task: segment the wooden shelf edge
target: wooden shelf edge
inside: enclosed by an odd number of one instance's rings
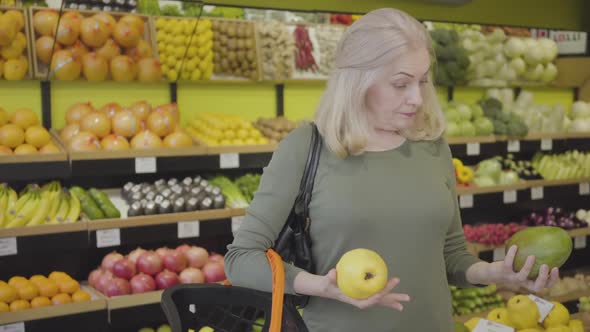
[[[88,223],[88,230],[97,230],[115,228],[123,228],[148,226],[168,224],[172,224],[184,221],[204,221],[231,218],[233,215],[233,209],[218,209],[212,210],[176,213],[155,215],[145,216],[131,217],[123,219],[106,219],[90,221]]]
[[[162,290],[138,294],[126,295],[109,298],[106,300],[109,311],[114,310],[121,309],[138,306],[149,304],[160,304],[163,291]]]
[[[74,161],[81,160],[98,160],[121,159],[149,157],[181,157],[207,155],[207,148],[203,146],[192,146],[194,147],[178,148],[167,148],[143,150],[112,151],[84,152],[69,152],[70,159]]]
[[[9,237],[17,237],[28,236],[43,235],[61,233],[81,231],[87,231],[88,227],[87,223],[83,221],[79,221],[77,222],[68,224],[52,225],[42,225],[29,227],[25,226],[23,227],[13,228],[5,229],[7,228],[0,229],[0,238]]]
[[[226,146],[208,147],[207,152],[210,155],[218,155],[224,153],[271,153],[275,150],[278,145],[276,144],[266,144],[264,145],[256,145],[234,146]]]
[[[523,180],[516,184],[501,186],[473,187],[467,187],[457,186],[456,190],[458,195],[473,194],[478,194],[497,193],[510,190],[524,190],[529,189],[535,187],[547,187],[569,185],[574,185],[576,184],[590,182],[590,178],[584,178],[582,179],[552,180]]]
[[[492,135],[488,135],[490,136],[484,136],[462,137],[447,137],[446,139],[449,145],[457,145],[471,143],[495,143],[496,141],[496,137]]]
[[[246,209],[248,208],[234,208],[236,209],[231,209],[232,211],[232,216],[237,217],[241,216],[245,216],[246,214]]]

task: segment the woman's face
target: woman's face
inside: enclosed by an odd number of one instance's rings
[[[366,99],[369,123],[375,130],[392,131],[398,131],[411,128],[417,111],[422,103],[423,86],[428,82],[428,72],[430,68],[430,58],[427,50],[423,48],[409,50],[385,68],[367,92]]]

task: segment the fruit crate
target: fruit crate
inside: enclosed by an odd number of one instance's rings
[[[63,161],[67,161],[68,157],[65,149],[58,136],[50,130],[49,132],[51,136],[51,141],[59,148],[60,152],[55,153],[45,154],[38,153],[26,155],[12,155],[0,156],[0,163],[29,163],[42,162]]]
[[[25,75],[23,79],[33,79],[33,63],[32,53],[33,43],[31,43],[33,30],[31,30],[27,13],[27,10],[24,8],[20,8],[20,0],[19,5],[15,7],[10,6],[0,5],[0,12],[4,13],[5,11],[9,10],[13,10],[22,13],[24,20],[24,24],[23,28],[20,32],[24,33],[26,40],[26,47],[23,51],[22,55],[26,58],[27,62],[27,70]],[[4,71],[1,78],[4,79]],[[1,55],[0,59],[4,59]]]
[[[33,19],[35,14],[40,11],[48,11],[59,12],[59,10],[40,7],[30,7],[27,11],[28,15],[27,19],[28,23],[28,28],[30,32],[30,42],[32,51],[31,60],[33,63],[34,77],[38,79],[46,79],[50,73],[49,70],[49,66],[38,59],[36,45],[36,41],[38,37],[34,27]],[[140,17],[144,22],[144,31],[141,39],[147,42],[152,49],[153,57],[157,59],[157,49],[155,43],[155,38],[152,38],[150,25],[149,16],[138,14],[134,14],[119,12],[107,12],[117,21],[124,16],[130,15]],[[100,11],[63,9],[62,13],[72,12],[81,14],[85,18],[100,13],[105,13]],[[123,55],[127,53],[127,49],[121,47],[121,54]],[[90,53],[94,50],[90,47],[86,47]],[[82,73],[78,79],[79,80],[84,80]],[[110,73],[107,76],[107,80],[112,79]],[[78,41],[82,43],[79,38]],[[51,76],[49,79],[53,79]]]

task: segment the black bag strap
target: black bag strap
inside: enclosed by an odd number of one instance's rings
[[[312,125],[312,135],[310,144],[310,148],[307,159],[299,191],[295,201],[295,213],[301,217],[296,219],[302,220],[306,222],[306,225],[297,225],[302,226],[299,230],[303,229],[307,230],[309,226],[307,222],[309,215],[309,204],[311,200],[312,193],[316,174],[319,163],[321,149],[322,147],[322,140],[317,127],[313,122]]]

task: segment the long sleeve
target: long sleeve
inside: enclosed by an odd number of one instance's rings
[[[450,149],[447,143],[443,140],[441,158],[446,171],[447,183],[453,195],[454,209],[453,219],[446,235],[444,253],[447,275],[449,283],[461,287],[474,287],[466,280],[466,271],[472,265],[481,260],[468,252],[466,246],[466,242],[463,231],[460,210],[457,197],[456,188],[456,182]]]
[[[284,139],[274,153],[268,166],[264,169],[259,188],[234,239],[233,243],[228,246],[228,252],[225,257],[225,268],[228,279],[234,285],[265,291],[272,291],[272,273],[267,259],[265,255],[267,249],[273,246],[274,242],[284,225],[297,195],[303,173],[311,139],[311,126],[305,125],[295,130]],[[290,264],[285,264],[285,293],[294,294],[293,284],[296,275],[302,270]]]

